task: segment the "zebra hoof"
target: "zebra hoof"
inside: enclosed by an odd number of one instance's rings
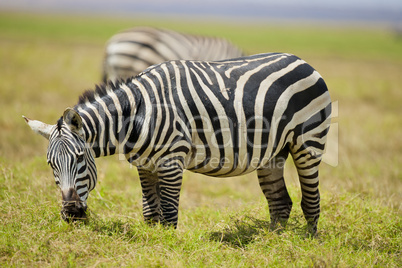
[[[306,237],[309,238],[316,238],[318,237],[317,228],[317,224],[313,225],[314,224],[307,224]]]

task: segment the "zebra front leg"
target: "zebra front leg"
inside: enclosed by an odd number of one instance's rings
[[[283,175],[284,166],[286,159],[287,153],[285,157],[278,157],[273,159],[268,165],[269,166],[257,170],[258,177],[260,186],[268,202],[269,209],[271,222],[270,227],[271,230],[276,230],[278,223],[282,226],[286,226],[292,207],[292,201],[288,193],[285,183]]]
[[[160,198],[159,184],[157,174],[152,173],[146,170],[143,170],[139,168],[138,171],[140,178],[143,196],[143,214],[145,222],[152,224],[158,223],[161,217]]]
[[[171,226],[177,229],[178,217],[179,199],[182,182],[183,166],[182,162],[175,159],[166,161],[158,167],[158,172],[160,192],[161,208],[161,216],[160,223]]]

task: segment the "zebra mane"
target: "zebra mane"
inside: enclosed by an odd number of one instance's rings
[[[125,80],[121,79],[122,80],[119,80],[114,83],[111,81],[106,82],[108,83],[104,83],[96,85],[94,90],[90,89],[85,91],[84,92],[79,98],[77,106],[79,106],[87,102],[93,103],[95,101],[95,97],[97,96],[102,97],[108,95],[108,91],[114,91],[120,88],[121,83],[128,83],[129,79]]]
[[[125,79],[120,78],[118,79],[114,82],[110,80],[105,83],[100,83],[102,84],[95,85],[95,89],[93,90],[90,89],[85,91],[84,92],[79,98],[79,100],[77,106],[83,105],[87,102],[93,103],[95,100],[95,96],[102,97],[108,95],[108,91],[114,91],[119,89],[121,84],[128,84],[133,81],[132,80],[140,77],[145,74],[150,72],[153,68],[152,67],[156,66],[154,65],[148,68],[142,72],[132,77]]]

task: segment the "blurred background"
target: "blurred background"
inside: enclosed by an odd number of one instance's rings
[[[345,191],[377,198],[385,205],[395,207],[398,211],[402,202],[402,137],[401,133],[402,115],[402,0],[346,0],[328,1],[266,0],[196,1],[174,0],[168,1],[156,0],[138,1],[118,0],[114,1],[98,0],[18,0],[8,1],[0,0],[0,108],[0,157],[3,173],[29,164],[29,174],[38,174],[37,180],[50,183],[53,179],[50,170],[46,170],[45,155],[47,142],[31,132],[22,119],[21,115],[51,123],[55,123],[66,107],[74,106],[80,94],[101,81],[101,70],[105,44],[110,37],[121,30],[138,26],[152,26],[166,28],[186,33],[223,37],[229,40],[248,54],[268,52],[288,52],[298,55],[318,70],[327,82],[334,104],[334,116],[325,164],[321,171],[322,190],[332,192]],[[211,195],[216,197],[215,204],[229,204],[251,200],[260,194],[256,179],[247,176],[231,181],[213,180],[192,174],[186,174],[199,179],[188,185],[183,194],[188,201],[183,207],[208,201]],[[105,161],[99,158],[98,162],[102,189],[119,192],[128,189],[123,183],[119,186],[108,180],[108,170],[113,170],[122,175],[115,178],[132,176],[124,161]],[[289,184],[298,184],[294,171],[289,167]]]
[[[189,19],[198,18],[203,19],[210,18],[226,20],[230,18],[237,20],[241,19],[247,21],[259,20],[266,21],[279,20],[283,22],[315,21],[343,23],[354,22],[377,24],[382,23],[397,25],[401,23],[401,16],[402,2],[397,0],[385,0],[381,1],[375,0],[345,0],[331,1],[309,0],[305,1],[291,0],[223,0],[219,1],[207,0],[195,0],[191,1],[181,0],[172,0],[168,1],[158,0],[139,1],[121,0],[112,1],[102,0],[86,0],[82,1],[76,0],[37,0],[33,3],[29,0],[15,0],[13,1],[3,1],[0,5],[3,9],[10,11],[43,12],[55,12],[69,14],[80,14],[84,15],[99,14],[133,16],[178,17]]]

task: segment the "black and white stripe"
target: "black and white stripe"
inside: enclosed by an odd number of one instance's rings
[[[146,27],[137,27],[114,35],[106,44],[103,72],[103,79],[105,83],[108,79],[115,81],[118,79],[126,79],[136,75],[152,65],[161,63],[170,60],[178,60],[182,59],[189,60],[220,60],[238,57],[242,56],[242,52],[226,39],[179,33],[171,30]]]
[[[271,53],[220,61],[170,61],[151,67],[138,76],[120,84],[99,87],[94,91],[85,92],[74,109],[73,119],[64,122],[72,132],[82,133],[82,139],[95,157],[105,156],[117,153],[125,154],[127,160],[138,168],[143,192],[143,213],[146,221],[159,221],[177,225],[179,199],[183,169],[218,177],[230,177],[249,173],[256,170],[261,188],[268,201],[272,225],[274,228],[278,222],[284,224],[288,220],[292,205],[283,176],[284,163],[289,154],[293,157],[300,179],[302,194],[302,208],[311,232],[315,233],[320,212],[320,199],[318,187],[318,169],[324,149],[330,122],[331,104],[329,93],[321,76],[309,64],[297,57],[289,54]],[[53,128],[50,140],[51,145],[57,135],[76,144],[77,139]],[[61,149],[49,146],[49,159],[61,153]],[[82,121],[82,127],[73,123]]]

